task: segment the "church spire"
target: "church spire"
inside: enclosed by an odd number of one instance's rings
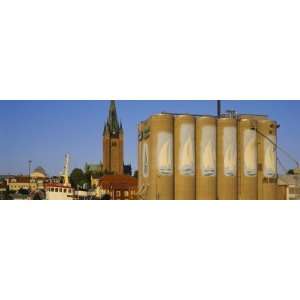
[[[118,120],[116,108],[115,102],[116,101],[112,100],[110,102],[109,114],[107,123],[111,134],[118,134],[120,129]]]

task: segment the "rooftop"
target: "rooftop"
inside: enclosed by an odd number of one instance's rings
[[[99,185],[100,187],[110,189],[108,188],[116,189],[120,189],[137,188],[137,179],[134,177],[127,175],[106,175],[102,177],[101,177],[99,181]]]

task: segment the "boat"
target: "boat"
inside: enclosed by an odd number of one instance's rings
[[[265,176],[268,177],[274,177],[276,173],[276,157],[275,152],[273,148],[273,146],[270,141],[266,141],[265,148],[265,160],[264,164]]]
[[[158,160],[159,171],[161,175],[168,175],[172,174],[172,159],[171,155],[172,155],[170,140],[168,139],[162,146],[159,153]]]
[[[225,152],[224,159],[224,170],[225,176],[235,176],[236,174],[236,152],[233,146],[233,144],[229,144],[229,145]]]
[[[49,183],[45,185],[46,195],[46,200],[73,200],[74,198],[74,189],[70,186],[72,185],[66,185],[63,183]]]
[[[202,165],[203,167],[202,172],[204,176],[215,176],[216,174],[216,160],[215,147],[213,147],[211,139],[206,145],[203,152],[202,159]]]
[[[256,143],[256,139],[255,135],[251,135],[253,136],[250,136],[248,141],[245,145],[244,156],[244,162],[245,166],[244,167],[246,176],[256,176],[257,172],[257,160]]]
[[[46,196],[46,200],[73,200],[74,198],[74,190],[69,182],[69,154],[66,154],[65,157],[64,165],[64,169],[61,175],[62,175],[63,179],[63,183],[52,182],[52,183],[45,184]]]
[[[183,175],[194,175],[194,152],[193,142],[191,136],[189,136],[183,146],[181,154],[181,168],[180,168]]]

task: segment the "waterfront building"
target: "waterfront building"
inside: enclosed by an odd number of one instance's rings
[[[100,178],[93,178],[96,186],[96,197],[102,199],[105,195],[109,195],[110,200],[132,200],[136,199],[137,187],[137,179],[134,177],[126,175],[106,175]]]

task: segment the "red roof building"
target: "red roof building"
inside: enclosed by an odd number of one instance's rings
[[[98,183],[96,187],[100,189],[100,196],[103,196],[105,194],[110,195],[111,200],[132,200],[136,199],[137,187],[137,179],[134,177],[126,175],[106,175],[98,179]]]

